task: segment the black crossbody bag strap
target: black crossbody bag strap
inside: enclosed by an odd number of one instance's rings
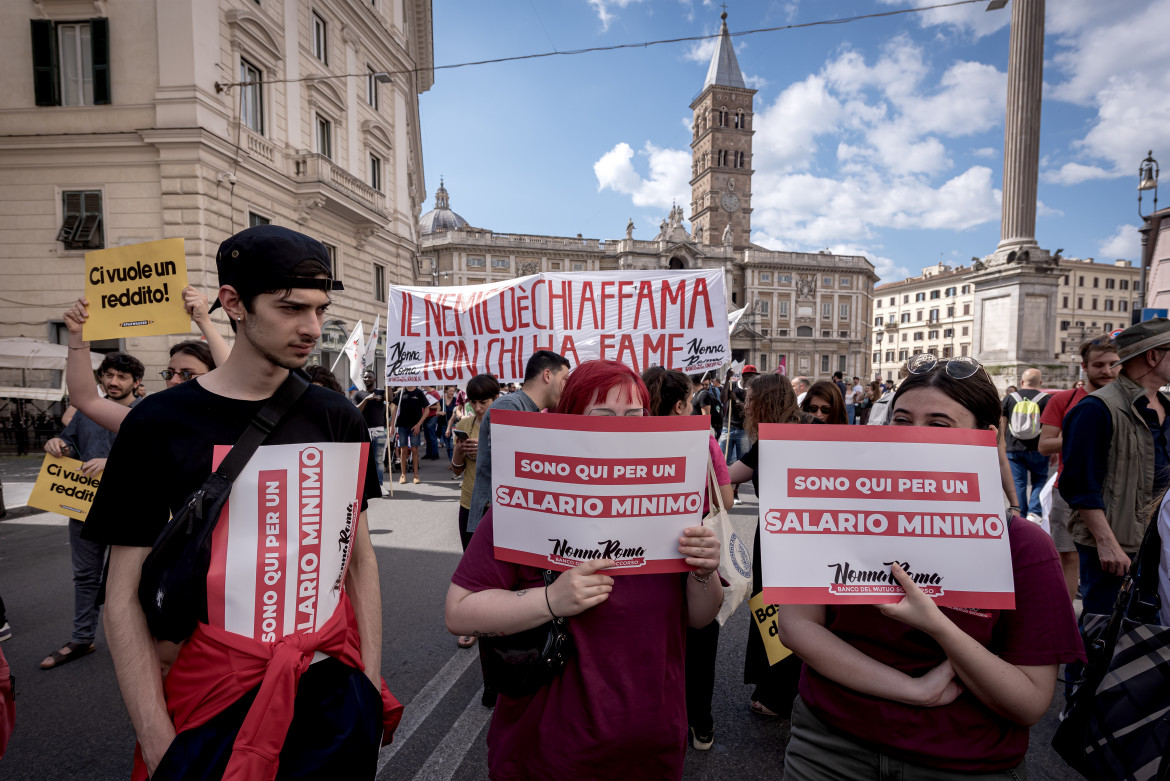
[[[252,456],[268,437],[284,416],[306,391],[310,384],[306,376],[300,370],[293,370],[274,394],[259,411],[215,471],[216,475],[230,483],[237,478]]]

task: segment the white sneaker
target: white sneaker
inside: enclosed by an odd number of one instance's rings
[[[1038,525],[1042,525],[1043,521],[1042,517],[1034,513],[1028,513],[1026,517],[1030,521]]]
[[[6,622],[2,625],[0,625],[0,642],[6,641],[12,637],[12,630],[9,622]]]

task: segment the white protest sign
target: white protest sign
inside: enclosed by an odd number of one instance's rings
[[[500,382],[522,382],[527,359],[537,350],[548,349],[565,356],[574,366],[591,359],[617,360],[639,373],[653,364],[694,374],[718,368],[730,359],[729,337],[723,270],[543,273],[498,283],[450,287],[389,286],[386,352],[386,381],[388,385],[463,384],[479,373],[492,373]]]
[[[229,500],[214,530],[208,579],[208,623],[262,642],[273,642],[288,634],[316,631],[324,626],[337,608],[360,515],[369,443],[278,444],[260,447],[233,484]],[[215,446],[214,464],[218,464],[231,447]]]
[[[937,604],[952,607],[1014,609],[1014,583],[994,431],[916,427],[874,427],[764,424],[760,426],[760,528],[764,602],[772,604],[873,604],[898,602],[905,593],[891,576],[891,564],[897,561]]]
[[[700,525],[708,454],[709,424],[706,416],[631,418],[529,413],[494,409],[491,418],[494,545],[497,559],[548,569],[567,570],[587,560],[607,558],[619,562],[607,575],[685,572],[690,570],[678,551],[678,539],[686,527]]]

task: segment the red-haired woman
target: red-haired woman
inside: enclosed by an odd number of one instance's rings
[[[687,527],[677,547],[692,570],[688,575],[669,574],[610,577],[601,570],[615,563],[611,560],[592,561],[562,573],[546,590],[540,569],[495,560],[492,514],[488,509],[455,573],[446,600],[446,623],[452,634],[513,634],[545,624],[551,616],[573,616],[569,627],[578,650],[558,677],[531,696],[515,699],[500,694],[488,734],[489,776],[494,781],[517,779],[577,779],[613,775],[630,778],[678,779],[682,776],[687,728],[684,688],[685,627],[705,627],[717,614],[723,595],[715,574],[719,563],[719,543],[709,528]],[[651,403],[644,383],[630,368],[612,361],[591,361],[578,366],[568,378],[555,413],[642,418]]]

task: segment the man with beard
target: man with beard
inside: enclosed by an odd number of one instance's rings
[[[75,608],[71,640],[42,661],[40,667],[45,670],[52,669],[93,652],[99,611],[98,599],[107,545],[82,538],[83,522],[71,518],[68,523],[74,586]],[[59,437],[51,438],[43,448],[52,456],[73,458],[83,462],[82,473],[88,477],[102,473],[116,435],[81,413],[77,411]],[[144,366],[139,360],[125,353],[111,353],[104,358],[98,369],[98,379],[108,399],[129,408],[137,403],[136,391],[144,376]]]

